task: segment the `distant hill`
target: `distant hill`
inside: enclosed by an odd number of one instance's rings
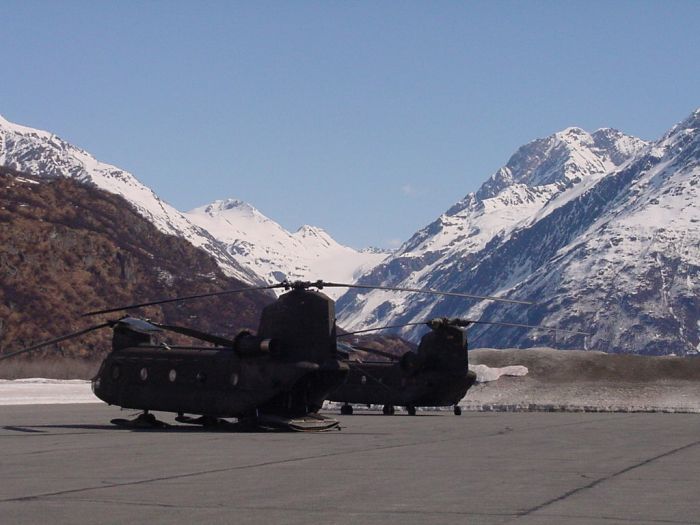
[[[70,178],[43,179],[0,167],[0,314],[0,352],[7,352],[122,315],[118,313],[105,317],[80,318],[86,311],[163,298],[248,287],[243,281],[225,275],[213,257],[184,239],[163,233],[139,213],[124,198]],[[155,320],[186,325],[217,334],[231,336],[243,328],[256,330],[261,308],[275,298],[271,293],[250,292],[146,308],[139,313]],[[61,343],[57,346],[68,355],[85,357],[109,350],[109,335],[107,330],[88,334],[81,338]]]

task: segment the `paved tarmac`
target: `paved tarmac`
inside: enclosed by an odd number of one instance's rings
[[[372,415],[337,416],[344,429],[322,434],[216,432],[181,426],[166,431],[133,431],[110,426],[109,419],[130,415],[104,405],[0,406],[0,523],[156,523],[423,524],[681,524],[700,523],[700,415],[687,414],[466,413],[459,418],[448,412],[390,416]],[[167,414],[159,414],[166,421],[173,421]]]

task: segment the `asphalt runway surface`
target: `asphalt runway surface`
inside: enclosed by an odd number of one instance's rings
[[[700,416],[693,414],[471,413],[456,417],[449,412],[386,416],[375,414],[338,415],[343,430],[323,433],[220,432],[181,425],[167,430],[126,430],[109,425],[109,419],[131,415],[104,405],[0,406],[0,523],[248,523],[405,524],[700,524]],[[168,414],[158,414],[164,421],[173,422]]]

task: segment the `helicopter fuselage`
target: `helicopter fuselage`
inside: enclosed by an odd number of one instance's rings
[[[342,402],[347,405],[352,404],[382,405],[386,407],[405,406],[412,410],[419,406],[456,406],[476,380],[476,375],[468,369],[466,333],[459,328],[437,320],[431,325],[432,331],[424,335],[416,352],[408,352],[397,362],[373,362],[369,361],[349,362],[351,370],[345,382],[327,398],[331,401]]]
[[[193,347],[168,347],[144,345],[124,348],[110,353],[104,361],[97,375],[93,380],[93,389],[96,396],[107,403],[125,408],[196,414],[219,417],[242,417],[255,415],[257,410],[275,412],[315,412],[321,405],[324,398],[345,376],[348,368],[335,360],[320,364],[308,362],[285,362],[265,356],[241,357],[231,348]]]
[[[467,370],[462,370],[455,374],[438,370],[427,370],[409,376],[399,363],[376,362],[353,363],[346,382],[333,392],[328,399],[334,401],[354,404],[408,406],[426,406],[435,407],[456,405],[464,397],[476,378],[474,373]]]
[[[270,414],[294,417],[316,412],[330,392],[343,382],[349,369],[336,352],[333,302],[323,294],[305,290],[292,290],[264,309],[257,336],[245,331],[231,341],[201,333],[196,335],[227,346],[174,346],[154,344],[153,333],[146,330],[148,323],[132,321],[115,325],[112,350],[107,356],[92,383],[95,395],[107,403],[129,409],[152,410],[217,417],[254,417],[260,414]]]

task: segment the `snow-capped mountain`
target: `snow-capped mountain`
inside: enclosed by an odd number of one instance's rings
[[[87,152],[48,132],[13,124],[0,116],[0,165],[22,172],[45,178],[69,177],[122,196],[135,207],[138,212],[163,232],[183,238],[213,255],[226,274],[252,284],[263,284],[277,282],[285,278],[296,279],[352,280],[385,258],[387,254],[356,250],[339,244],[320,228],[304,226],[293,235],[249,205],[239,201],[219,201],[185,214],[170,206],[131,174],[114,166],[100,162]],[[341,291],[334,288],[330,295],[338,295]]]
[[[382,292],[358,293],[352,290],[338,301],[339,321],[347,329],[415,321],[442,315],[552,325],[593,333],[587,338],[484,325],[469,330],[476,346],[530,346],[544,343],[564,347],[584,347],[609,351],[649,353],[692,353],[698,351],[698,332],[700,272],[700,210],[697,191],[700,174],[700,111],[696,113],[651,145],[608,128],[591,134],[574,127],[524,146],[474,194],[465,197],[433,223],[415,234],[399,251],[362,278],[359,282],[396,286],[429,288],[538,301],[538,305],[527,307],[486,302],[477,303],[443,297]]]
[[[228,253],[223,245],[203,229],[193,224],[180,212],[161,199],[150,189],[137,180],[133,175],[116,167],[99,161],[87,152],[65,141],[51,133],[11,123],[0,116],[0,165],[22,172],[44,178],[69,177],[122,196],[135,207],[138,212],[157,227],[161,232],[182,237],[213,255],[226,274],[249,283],[261,283],[259,277],[249,269],[241,266]]]
[[[227,252],[242,265],[254,271],[269,283],[275,283],[285,279],[292,280],[316,280],[320,278],[327,281],[351,282],[383,260],[389,254],[374,250],[358,251],[338,243],[322,228],[305,225],[292,234],[249,204],[239,200],[229,199],[216,201],[208,205],[196,208],[185,214],[191,222],[207,230],[217,239],[226,245]],[[345,290],[329,287],[323,291],[331,297],[338,297]]]

